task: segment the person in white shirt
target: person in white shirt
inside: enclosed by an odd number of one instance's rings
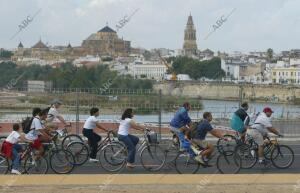
[[[13,124],[13,130],[10,134],[6,139],[3,145],[3,147],[2,151],[7,157],[12,158],[12,168],[11,173],[14,174],[21,174],[20,170],[19,172],[20,166],[20,154],[19,154],[22,150],[22,148],[20,144],[18,144],[20,141],[33,142],[29,140],[26,140],[24,133],[21,132],[19,124]]]
[[[271,132],[279,136],[281,135],[277,129],[273,127],[271,122],[270,118],[273,112],[271,108],[267,107],[266,106],[263,110],[263,112],[259,114],[255,121],[253,125],[248,128],[247,132],[248,136],[249,134],[258,145],[259,146],[258,149],[259,163],[263,164],[264,162],[265,164],[264,153],[264,147],[263,149],[264,141],[264,136],[265,138],[268,134],[268,132]]]
[[[133,135],[129,134],[130,132],[130,128],[134,128],[134,129],[143,131],[145,128],[135,123],[133,119],[132,119],[134,115],[133,114],[133,109],[129,108],[124,111],[124,112],[121,119],[118,131],[118,139],[123,142],[124,142],[127,147],[128,151],[127,166],[129,168],[134,168],[134,166],[133,164],[135,160],[136,148],[137,143],[138,145],[139,139],[139,138]]]
[[[109,131],[103,127],[98,121],[97,118],[99,115],[99,109],[94,107],[90,109],[90,117],[85,121],[82,132],[84,136],[88,138],[88,143],[90,147],[91,151],[90,152],[90,157],[89,161],[92,162],[96,162],[100,161],[96,159],[97,150],[98,146],[98,142],[102,141],[101,140],[101,136],[94,132],[94,129],[97,128],[101,129],[107,132]]]
[[[70,126],[65,120],[62,115],[61,116],[58,110],[61,107],[62,103],[60,100],[56,99],[51,102],[51,107],[50,107],[46,121],[46,126],[47,128],[56,130],[58,129],[58,125],[55,121],[56,119],[60,121],[60,122],[64,124],[64,126]]]
[[[40,156],[43,154],[44,150],[43,146],[41,142],[48,142],[52,140],[52,138],[48,133],[46,129],[42,123],[42,121],[46,119],[47,117],[48,110],[46,109],[42,110],[39,108],[35,108],[32,113],[34,118],[33,119],[30,128],[30,130],[25,136],[26,139],[34,141],[31,147],[38,150],[38,156]]]

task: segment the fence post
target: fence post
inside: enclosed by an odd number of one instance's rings
[[[159,99],[158,104],[159,106],[158,110],[159,108],[159,115],[158,119],[159,125],[159,140],[161,140],[161,126],[162,122],[161,124],[162,119],[161,121],[162,117],[162,106],[161,102],[162,96],[162,91],[160,88],[159,93]]]
[[[79,132],[79,95],[78,88],[76,88],[76,133],[78,136]]]

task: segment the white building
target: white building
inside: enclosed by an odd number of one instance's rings
[[[240,80],[240,71],[245,70],[246,66],[247,68],[247,63],[244,62],[239,60],[231,59],[222,59],[221,62],[221,68],[225,71],[226,79],[231,79]]]
[[[73,65],[77,67],[80,67],[87,63],[99,63],[101,62],[101,58],[97,55],[98,56],[86,55],[88,56],[77,58],[79,59],[75,59],[73,62]]]
[[[272,81],[273,83],[288,84],[300,84],[300,68],[298,67],[276,67],[272,69]]]
[[[19,66],[20,65],[24,65],[26,66],[35,64],[43,66],[47,65],[51,65],[61,63],[65,63],[66,61],[66,59],[59,59],[45,60],[38,58],[29,58],[25,57],[23,58],[18,58],[17,62]]]
[[[30,92],[45,92],[47,89],[51,89],[52,87],[52,82],[48,81],[44,81],[32,80],[28,80],[27,83],[27,91]]]
[[[157,61],[136,61],[128,65],[129,74],[131,74],[134,78],[138,79],[142,79],[144,78],[146,79],[163,80],[165,74],[167,70],[167,67],[163,64]]]

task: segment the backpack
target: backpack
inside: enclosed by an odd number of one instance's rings
[[[197,135],[197,128],[200,123],[201,122],[193,122],[191,125],[190,129],[191,131],[191,137],[192,139],[196,137]]]
[[[34,117],[25,117],[27,118],[23,119],[22,123],[21,123],[23,131],[25,134],[30,133],[28,132],[32,129],[30,128],[33,121]]]

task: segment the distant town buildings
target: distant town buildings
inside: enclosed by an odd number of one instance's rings
[[[55,68],[59,68],[61,64],[68,62],[72,63],[76,67],[102,65],[108,65],[109,69],[117,71],[120,74],[128,74],[137,79],[170,80],[172,75],[168,74],[171,68],[160,60],[163,58],[183,56],[194,58],[201,61],[210,60],[214,57],[219,57],[221,60],[221,67],[225,73],[224,81],[237,82],[248,82],[260,84],[267,84],[271,83],[282,84],[300,84],[300,49],[294,49],[275,54],[270,48],[266,51],[254,51],[247,53],[236,51],[232,53],[227,53],[218,51],[216,54],[210,49],[199,50],[197,43],[197,34],[192,15],[190,14],[185,25],[183,43],[182,49],[157,48],[149,50],[139,47],[135,48],[131,47],[131,41],[125,40],[119,37],[116,31],[111,28],[107,25],[95,33],[93,33],[83,40],[80,46],[73,46],[69,43],[65,45],[54,46],[50,46],[40,38],[32,47],[27,47],[20,41],[11,59],[19,65],[30,65],[34,64],[43,65],[49,65]],[[28,81],[28,89],[31,91],[38,90],[42,90],[49,87],[49,83],[43,83],[41,88],[36,88],[37,83],[33,81]],[[177,74],[177,80],[192,80],[187,74]],[[7,61],[7,58],[2,60]]]

